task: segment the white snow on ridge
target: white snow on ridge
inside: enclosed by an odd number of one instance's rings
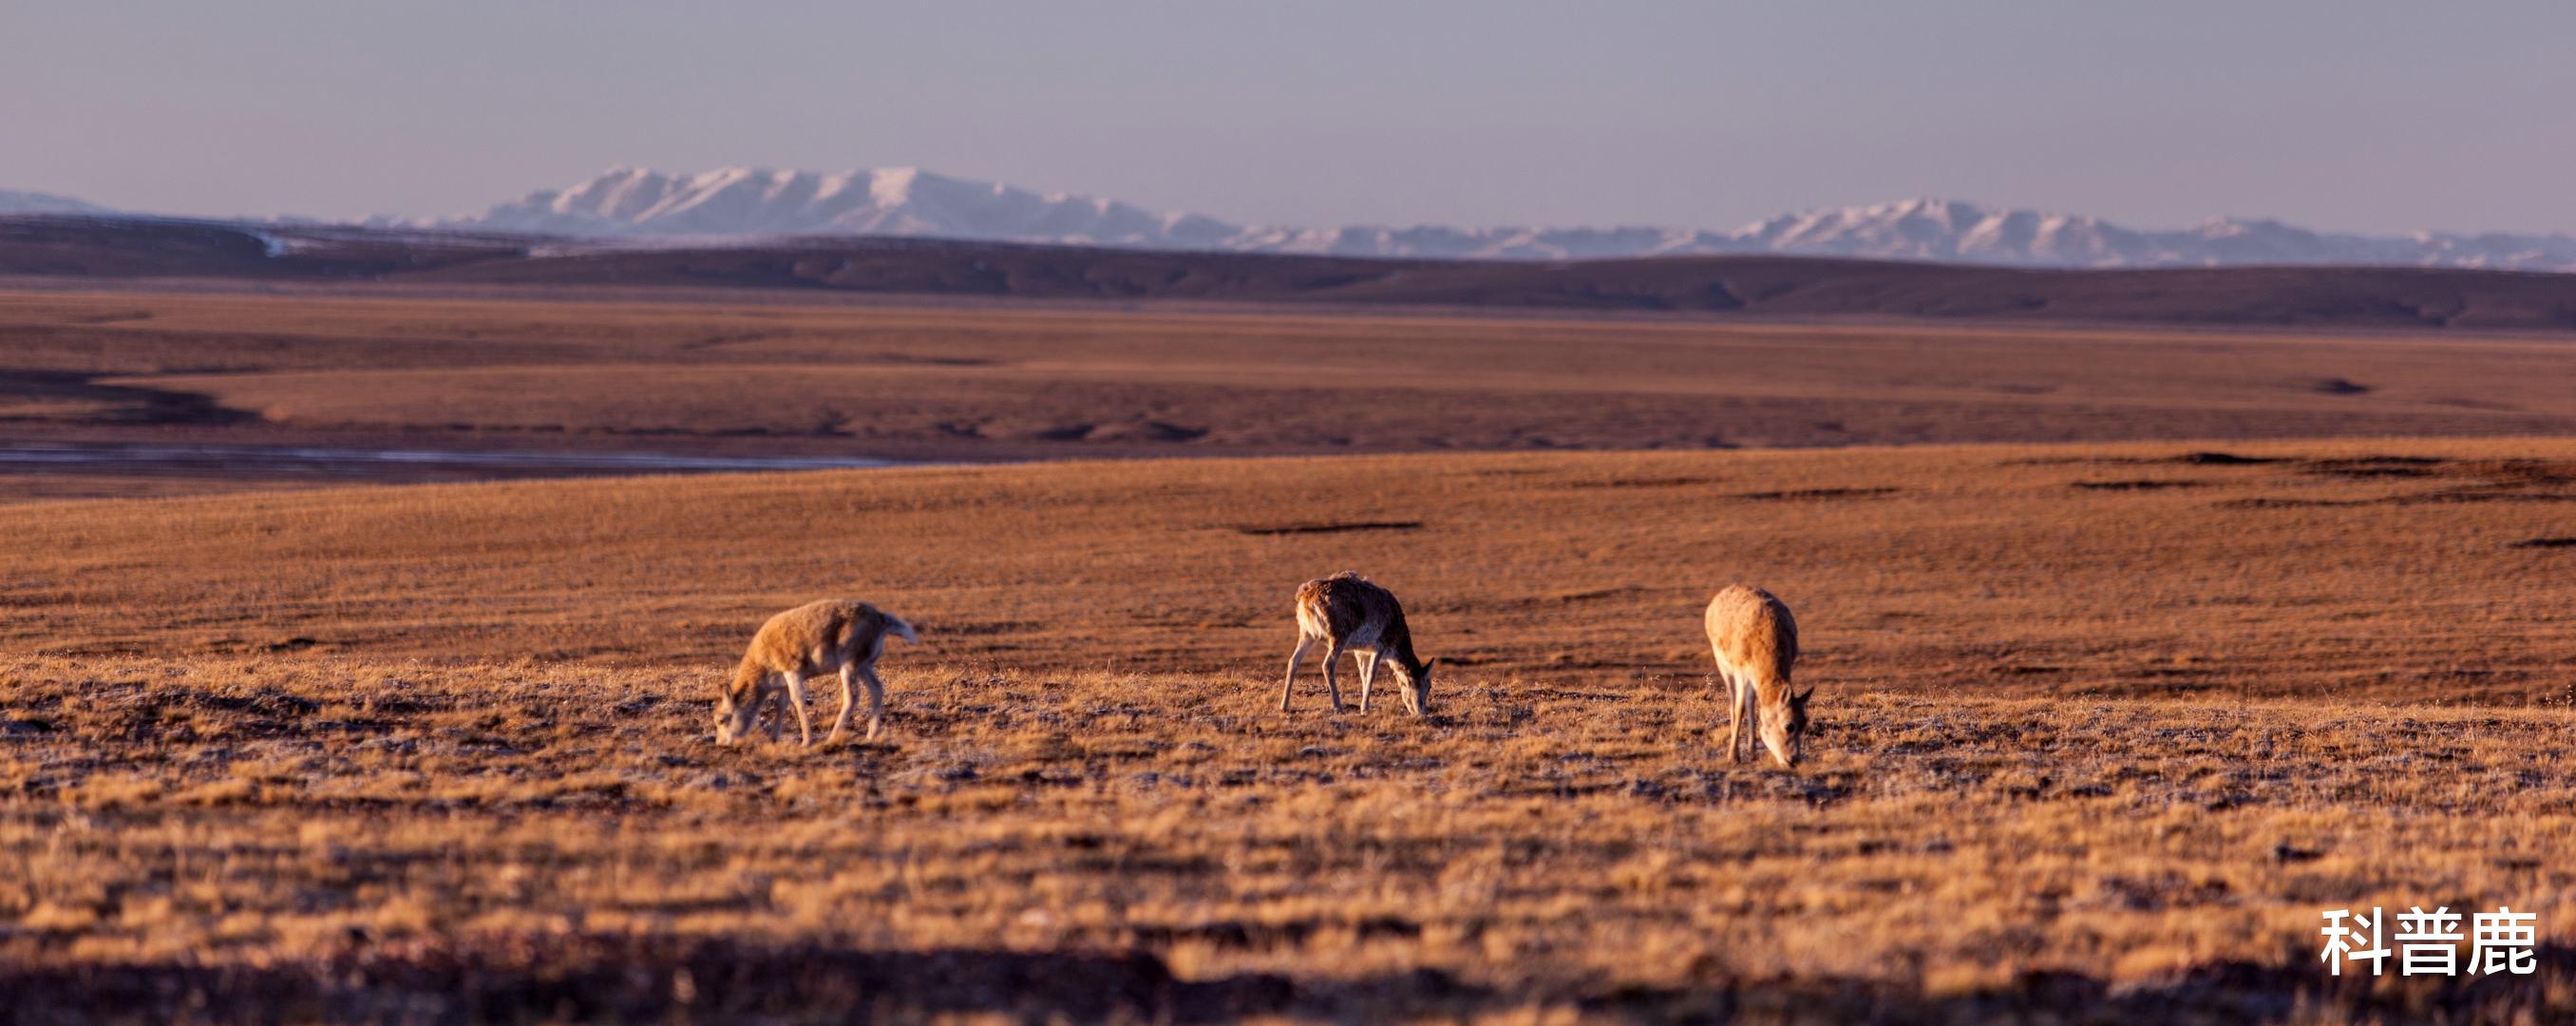
[[[1137,246],[1214,246],[1235,232],[1233,228],[1205,218],[1164,215],[1126,204],[950,178],[903,167],[830,173],[732,168],[681,176],[644,169],[617,168],[563,189],[541,191],[478,216],[411,223],[415,225],[587,236],[903,235]]]
[[[0,189],[0,214],[46,214],[51,215],[76,214],[108,214],[114,212],[107,208],[69,197],[39,192]]]
[[[617,167],[587,181],[502,204],[481,215],[397,224],[639,240],[800,235],[882,235],[1163,249],[1356,256],[1553,260],[1761,253],[2061,267],[2160,267],[2262,264],[2352,264],[2576,271],[2576,239],[2563,235],[2470,235],[2432,232],[2397,238],[2318,233],[2268,220],[2219,219],[2176,231],[2140,231],[2081,216],[1984,207],[1930,198],[1784,214],[1728,232],[1650,227],[1587,228],[1395,226],[1363,225],[1329,229],[1237,225],[1196,214],[1158,213],[1111,200],[946,177],[910,167],[819,173],[730,168],[684,176]]]

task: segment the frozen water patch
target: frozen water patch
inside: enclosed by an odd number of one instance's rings
[[[399,471],[508,474],[579,473],[701,473],[883,468],[910,463],[861,457],[754,457],[657,454],[502,451],[392,450],[208,445],[0,443],[0,471],[200,472],[341,474],[363,476]]]

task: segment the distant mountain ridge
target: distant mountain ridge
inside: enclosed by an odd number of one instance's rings
[[[909,168],[822,172],[732,168],[689,175],[617,167],[566,188],[539,191],[473,216],[426,220],[382,219],[377,223],[634,239],[861,234],[1229,252],[1381,257],[1560,260],[1692,255],[1775,254],[2093,268],[2351,264],[2561,271],[2576,270],[2576,239],[2565,235],[2423,233],[2387,237],[2315,232],[2270,220],[2224,218],[2179,230],[2143,231],[2081,216],[1988,208],[1931,198],[1781,215],[1728,232],[1651,227],[1491,228],[1356,226],[1328,229],[1238,225],[1203,215],[1163,213],[1113,200],[955,178]]]
[[[1241,230],[1205,217],[1157,214],[1128,204],[949,178],[905,168],[826,173],[732,168],[681,177],[647,169],[617,168],[562,189],[542,190],[477,216],[428,220],[379,219],[379,223],[585,236],[707,236],[856,235],[925,236],[990,241],[1040,241],[1157,248],[1215,248]]]
[[[1823,256],[2051,268],[2141,268],[2353,265],[2576,272],[2576,238],[2563,234],[2474,234],[2431,232],[2389,237],[2314,231],[2266,219],[2221,218],[2176,230],[2137,230],[2086,216],[1999,209],[1929,198],[1783,214],[1729,231],[1652,227],[1457,227],[1360,225],[1326,229],[1235,224],[1199,214],[1157,212],[1134,204],[1077,194],[1048,193],[901,167],[825,172],[730,168],[689,175],[622,166],[562,188],[540,190],[473,215],[437,218],[379,216],[363,223],[373,227],[545,235],[627,246],[738,244],[801,236],[883,236],[1201,252],[1432,259],[1570,260],[1717,255]],[[116,212],[67,197],[0,190],[0,214],[112,215]]]

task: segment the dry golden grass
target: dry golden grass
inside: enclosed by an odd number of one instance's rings
[[[1071,1009],[1081,1018],[1613,1017],[1896,1018],[2215,1019],[2576,1013],[2576,965],[2554,948],[2539,979],[2334,983],[2311,963],[2319,910],[2351,903],[2536,909],[2550,937],[2576,910],[2561,850],[2576,839],[2568,710],[2498,712],[2286,703],[1962,698],[1835,690],[1800,772],[1724,764],[1707,729],[1721,708],[1696,678],[1579,689],[1508,675],[1452,685],[1436,717],[1276,715],[1251,683],[1225,675],[1022,673],[889,658],[896,712],[889,744],[709,747],[704,672],[319,660],[18,659],[0,664],[13,724],[0,756],[0,964],[31,993],[107,995],[175,978],[212,996],[336,1019],[358,1009],[593,1018],[657,1014],[683,999],[701,1015],[886,1013]],[[348,966],[349,980],[313,981],[318,966]]]
[[[2231,443],[2225,459],[2172,443],[1712,453],[1521,454],[1105,463],[426,487],[14,505],[0,510],[0,906],[0,983],[33,1001],[130,999],[138,1016],[262,1006],[292,1018],[601,1018],[1062,1013],[1076,1019],[1690,1018],[1809,1019],[2559,1020],[2576,1013],[2576,959],[2565,946],[2576,794],[2569,789],[2572,548],[2516,543],[2576,534],[2576,440]],[[920,624],[928,645],[888,654],[890,743],[819,750],[709,747],[713,690],[760,617],[797,600],[865,597]],[[1296,582],[1352,566],[1404,596],[1423,656],[1445,657],[1433,720],[1272,710]],[[1758,581],[1798,611],[1820,732],[1798,772],[1722,763],[1697,615],[1711,588]],[[2536,978],[2330,982],[2314,960],[2318,911],[2351,903],[2538,910],[2547,947]]]
[[[1077,463],[758,476],[517,483],[0,506],[0,645],[25,653],[185,655],[309,648],[371,657],[601,659],[632,666],[722,665],[769,612],[822,595],[875,600],[933,633],[940,659],[1051,671],[1105,668],[1267,677],[1290,648],[1289,596],[1299,581],[1349,567],[1370,573],[1407,601],[1422,656],[1451,658],[1462,675],[1529,674],[1584,687],[1704,667],[1697,611],[1723,582],[1756,581],[1788,599],[1811,636],[1806,676],[1826,684],[1908,692],[2163,697],[2253,695],[2517,704],[2567,692],[2576,646],[2563,614],[2576,600],[2575,549],[2517,543],[2576,534],[2576,443],[2564,441],[2248,443],[2229,450],[2249,463],[2187,462],[2192,446],[1982,447],[1723,453],[1555,454]]]

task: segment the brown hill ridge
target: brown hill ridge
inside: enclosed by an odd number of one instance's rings
[[[570,248],[535,239],[353,229],[255,228],[205,222],[22,216],[0,219],[0,274],[118,278],[181,277],[432,285],[753,288],[985,298],[1230,301],[1690,313],[1793,318],[1855,316],[2387,328],[2576,329],[2576,275],[2414,268],[2290,267],[2075,271],[1768,256],[1655,258],[1550,263],[1384,259],[1177,252],[874,238],[788,240],[758,245],[684,248]]]

